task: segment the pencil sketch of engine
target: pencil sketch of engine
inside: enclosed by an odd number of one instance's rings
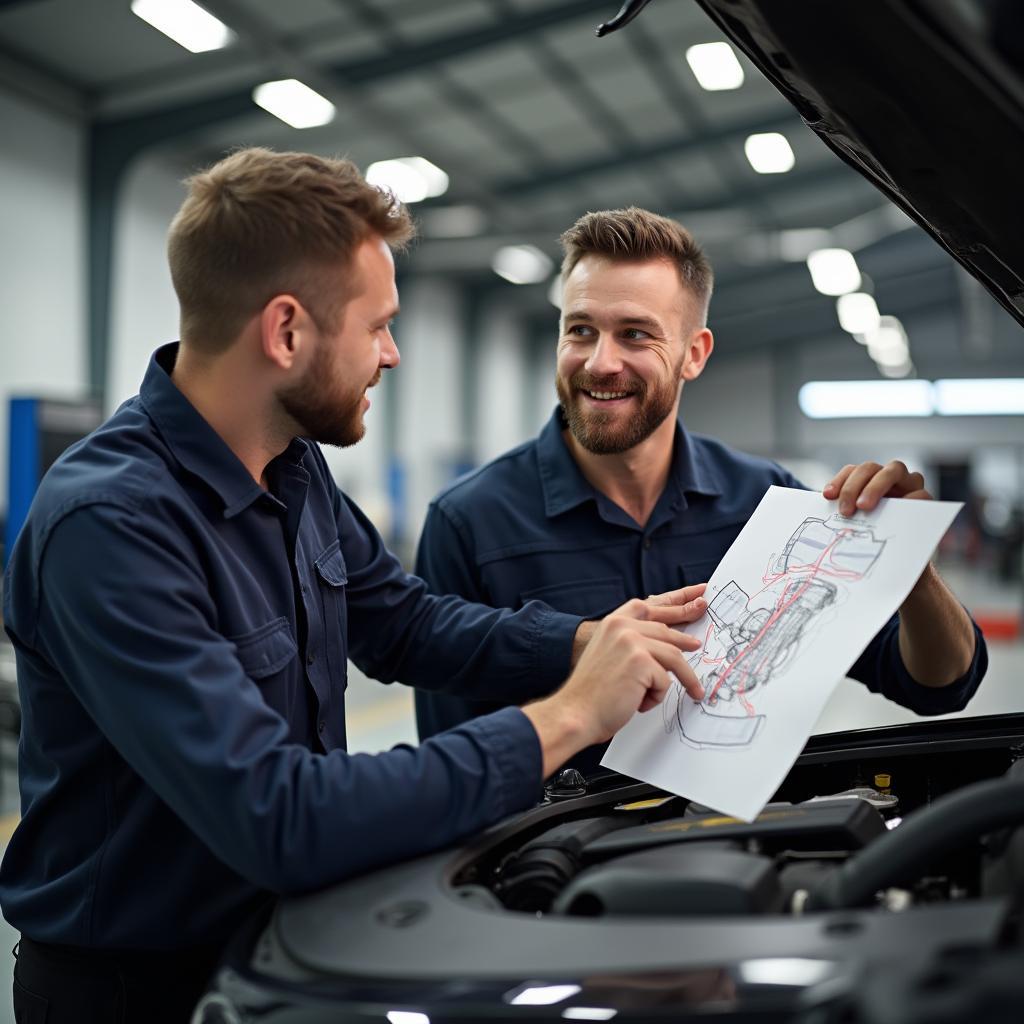
[[[760,590],[751,598],[735,580],[722,587],[708,605],[710,622],[702,648],[689,659],[704,687],[704,701],[689,699],[678,685],[673,686],[673,696],[664,703],[666,731],[676,731],[683,742],[700,747],[747,747],[764,727],[766,715],[757,713],[749,695],[770,683],[798,653],[802,641],[828,608],[836,604],[841,586],[863,578],[881,555],[886,541],[876,539],[871,530],[835,515],[826,520],[807,517],[791,535],[780,555],[771,558]]]

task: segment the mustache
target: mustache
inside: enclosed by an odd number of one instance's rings
[[[641,379],[627,375],[621,375],[600,377],[592,375],[584,371],[579,371],[570,378],[570,386],[577,390],[612,392],[620,391],[643,395],[646,391],[646,385]]]
[[[367,386],[366,390],[367,389],[374,387],[380,382],[382,376],[382,372],[380,368],[378,368],[374,376]]]

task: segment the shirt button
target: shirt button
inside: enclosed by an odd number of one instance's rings
[[[315,660],[315,656],[314,652],[310,651],[307,655],[306,661],[308,665],[312,665]]]
[[[326,723],[323,721],[321,721],[318,726],[318,730],[321,735],[325,733],[326,729]]]
[[[650,537],[645,537],[643,543],[643,548],[648,551],[651,547],[652,541]]]

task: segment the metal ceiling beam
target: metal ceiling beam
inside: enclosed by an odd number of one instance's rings
[[[193,102],[183,103],[126,117],[93,121],[89,141],[88,225],[89,229],[88,304],[89,392],[102,400],[105,391],[109,340],[114,214],[124,172],[135,157],[156,144],[247,114],[255,108],[250,94],[253,84]],[[318,70],[343,85],[352,86],[407,73],[427,65],[506,43],[513,39],[578,18],[595,16],[594,0],[565,0],[519,14],[505,21],[417,43],[384,55],[333,64]]]

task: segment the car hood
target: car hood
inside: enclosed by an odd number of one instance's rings
[[[835,152],[920,225],[988,289],[1017,320],[1024,325],[1024,224],[1021,156],[1024,151],[1024,5],[1015,0],[875,0],[867,10],[862,0],[835,0],[823,5],[767,0],[697,0],[709,16],[795,107],[806,124]]]

